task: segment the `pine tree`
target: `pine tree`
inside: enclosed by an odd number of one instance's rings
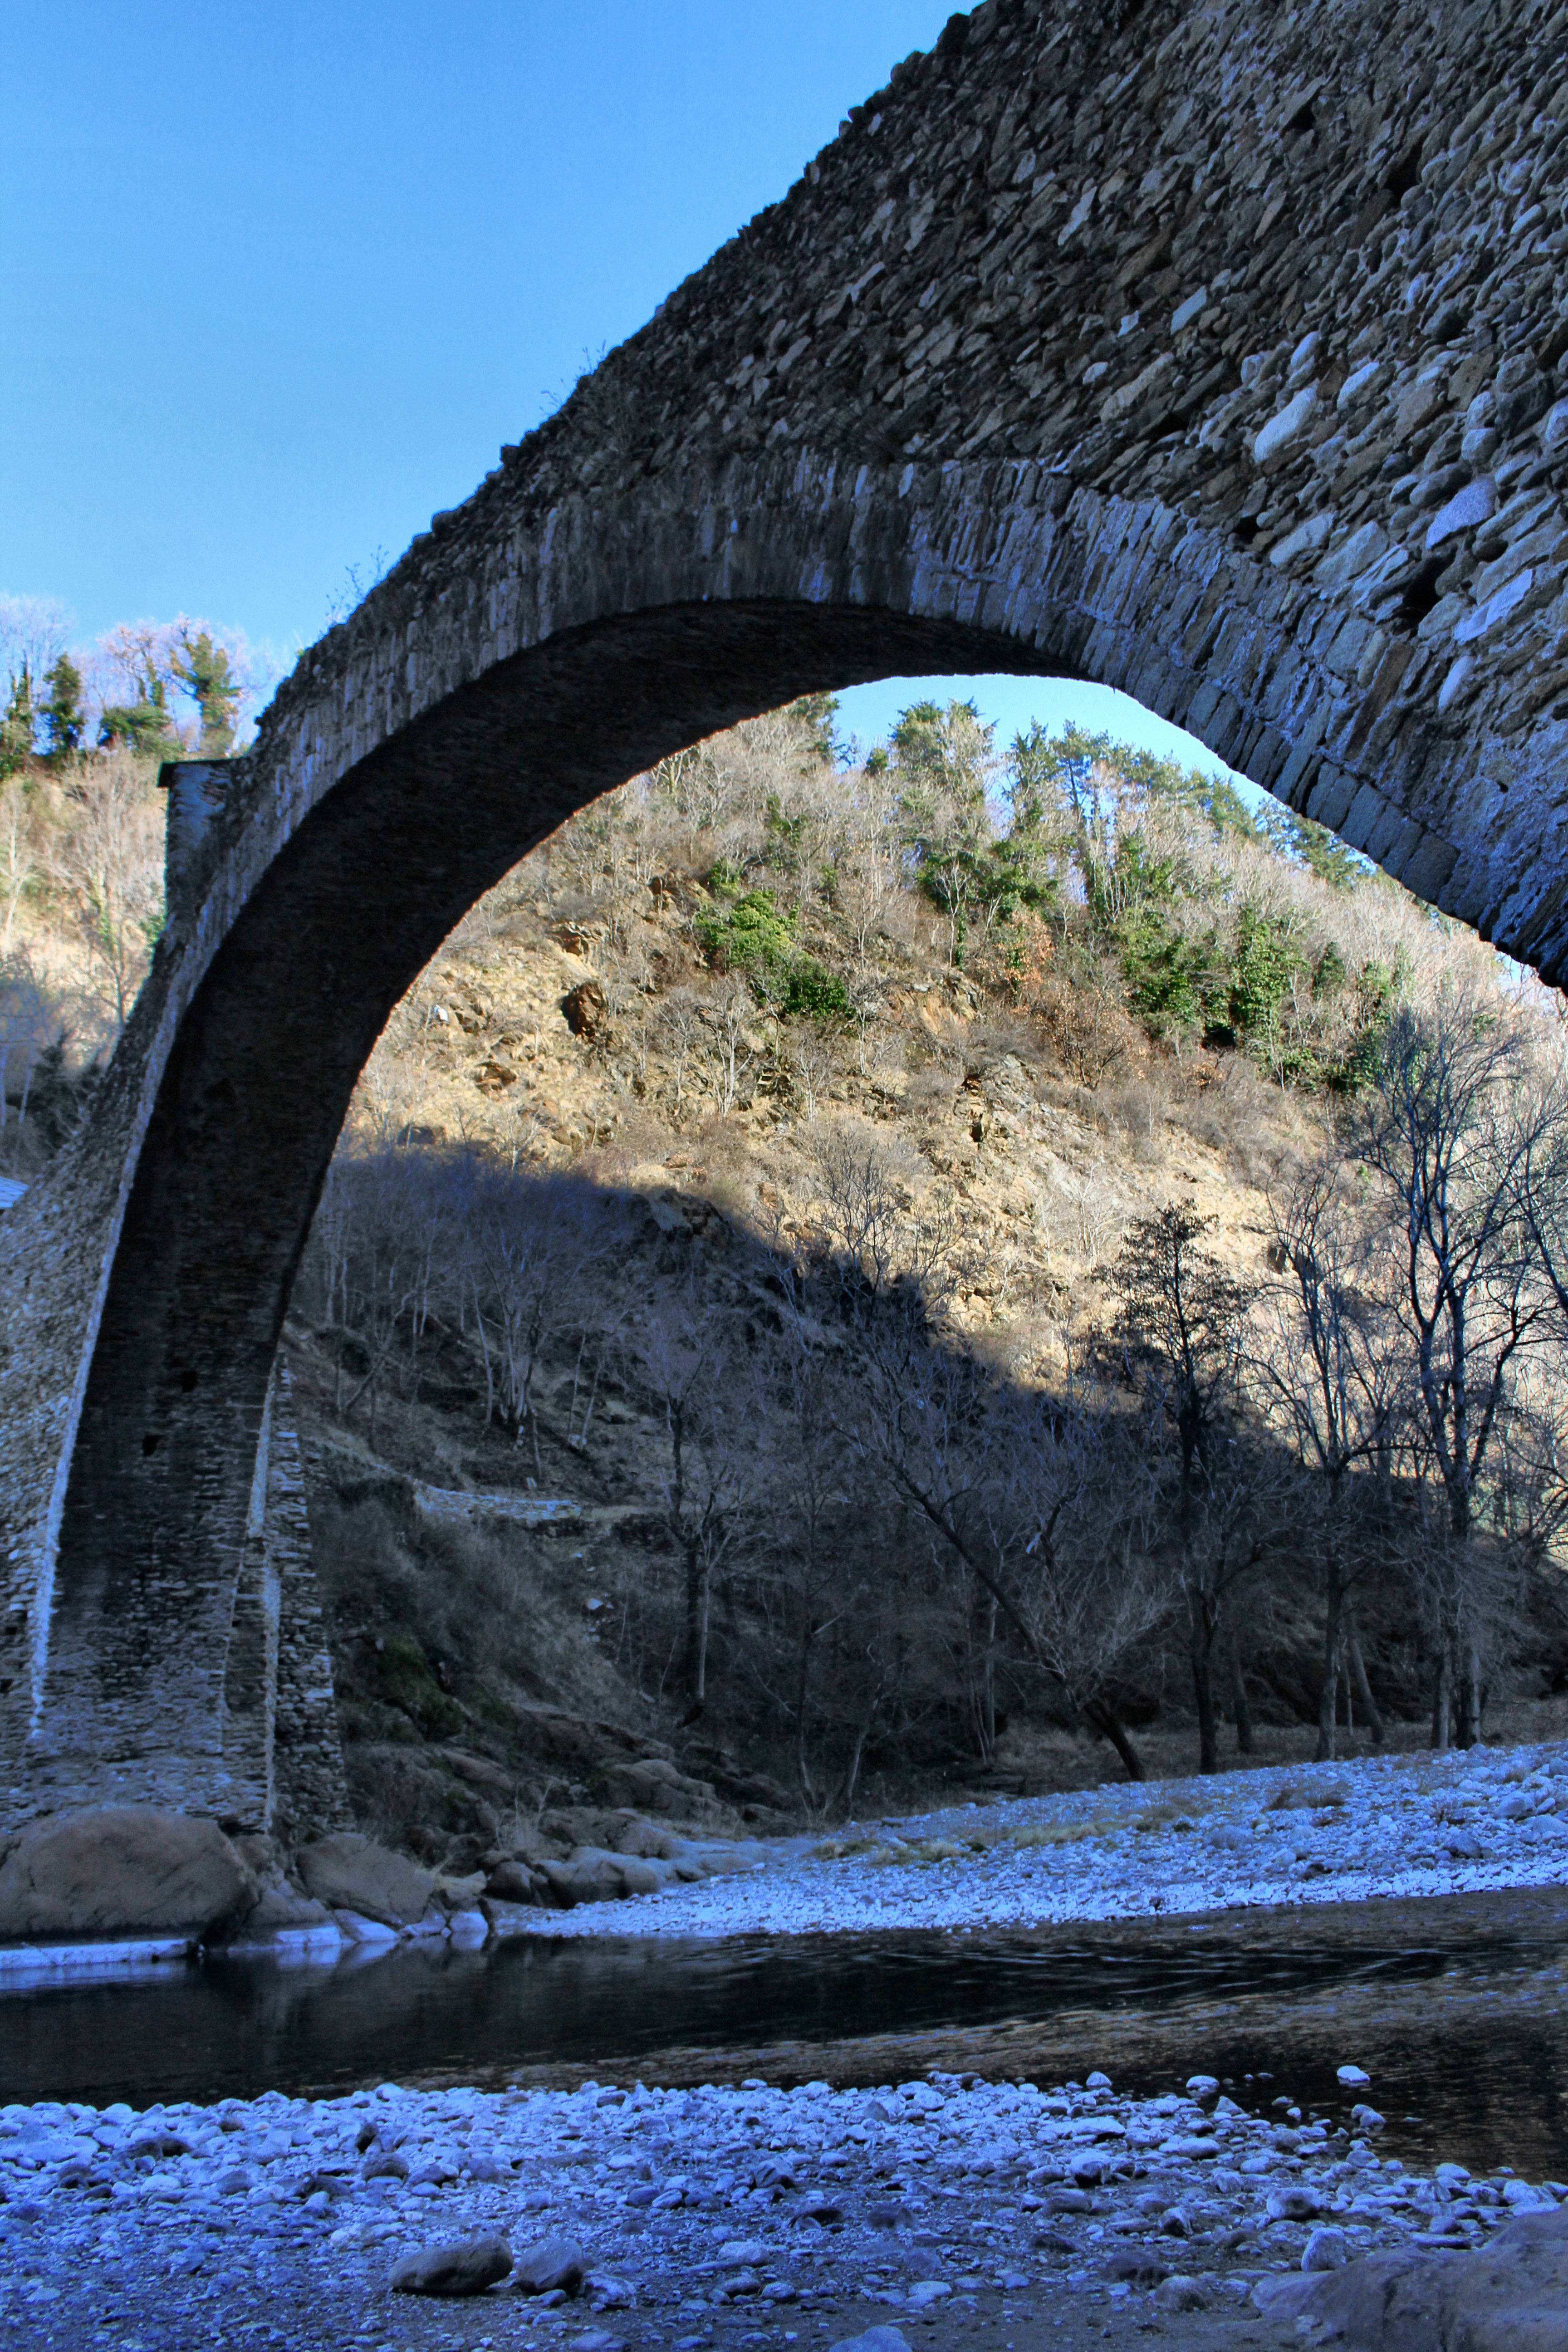
[[[993,852],[993,832],[986,800],[986,782],[994,761],[993,728],[981,720],[974,703],[952,700],[944,710],[934,702],[921,701],[900,712],[892,740],[900,782],[899,816],[903,850],[919,874],[921,891],[948,917],[952,961],[955,969],[963,969],[971,915],[998,895],[1014,896]]]
[[[48,698],[42,708],[50,759],[58,764],[80,750],[85,722],[81,706],[82,679],[80,671],[67,653],[62,652],[46,675]]]
[[[119,742],[134,751],[146,755],[171,756],[182,749],[168,713],[163,678],[153,674],[142,682],[143,691],[135,704],[106,707],[100,715],[100,744],[109,748]]]
[[[209,630],[203,629],[194,635],[186,631],[170,662],[171,672],[198,705],[201,725],[198,751],[203,758],[218,759],[227,756],[233,746],[240,686],[233,675],[229,651],[215,642]]]

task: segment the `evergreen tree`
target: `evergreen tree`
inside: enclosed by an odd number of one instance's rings
[[[9,696],[0,723],[0,780],[20,771],[33,753],[35,721],[31,675],[26,657],[13,674]]]
[[[82,677],[68,654],[61,652],[46,676],[48,696],[42,709],[50,759],[58,763],[80,750],[85,723],[81,704]]]
[[[105,707],[100,716],[99,741],[105,748],[121,743],[132,751],[149,756],[174,756],[182,749],[168,712],[164,682],[161,677],[153,674],[142,681],[142,691],[134,704]]]
[[[901,712],[891,740],[900,782],[899,814],[903,848],[917,872],[923,893],[948,917],[952,966],[963,968],[970,921],[976,910],[997,913],[1000,899],[1016,897],[995,855],[985,790],[993,761],[994,728],[982,722],[974,703],[953,701],[944,710],[936,702],[919,702]]]
[[[167,630],[152,623],[122,624],[100,641],[101,646],[133,687],[135,700],[106,707],[100,716],[99,741],[105,748],[119,743],[142,755],[159,757],[177,756],[183,748],[167,708],[167,683],[170,673]]]
[[[209,629],[184,631],[169,664],[173,675],[196,703],[200,716],[199,754],[205,758],[226,758],[233,747],[240,685],[233,675],[230,654],[223,645],[215,642]]]

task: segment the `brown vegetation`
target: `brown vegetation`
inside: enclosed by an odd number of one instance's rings
[[[353,1787],[367,1823],[457,1862],[563,1808],[626,1802],[627,1758],[674,1775],[709,1818],[827,1817],[955,1776],[1002,1785],[1079,1776],[1070,1742],[1109,1741],[1127,1769],[1221,1760],[1223,1739],[1272,1757],[1300,1722],[1323,1753],[1346,1738],[1479,1737],[1484,1714],[1556,1685],[1568,1655],[1557,1600],[1556,1391],[1568,1301],[1568,1179],[1554,1031],[1497,961],[1300,826],[1263,833],[1218,787],[1077,738],[1019,743],[1005,772],[963,712],[913,712],[888,763],[837,769],[820,704],[773,715],[689,752],[581,814],[477,907],[390,1018],[327,1183],[286,1339],[310,1452]],[[17,893],[19,940],[41,964],[96,900],[58,848]],[[48,1038],[60,1000],[15,963],[16,1023]],[[28,822],[52,840],[78,819],[35,797]],[[9,1065],[12,1131],[27,1082]]]

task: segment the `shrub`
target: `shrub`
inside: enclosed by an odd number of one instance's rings
[[[395,1633],[386,1635],[375,1654],[380,1695],[388,1704],[400,1707],[429,1737],[452,1736],[464,1721],[464,1709],[439,1689],[421,1643],[410,1634]]]
[[[794,918],[778,907],[773,892],[758,888],[732,898],[721,894],[717,902],[696,918],[694,928],[700,944],[709,961],[721,970],[744,973],[767,994],[782,983],[795,957]],[[716,867],[709,886],[723,893],[727,885]]]
[[[849,1019],[852,1008],[844,981],[813,958],[800,958],[790,971],[784,989],[782,1009],[786,1015],[823,1022]]]

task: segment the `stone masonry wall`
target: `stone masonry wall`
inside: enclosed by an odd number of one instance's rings
[[[315,1197],[355,1076],[390,1004],[477,893],[580,803],[697,735],[808,688],[940,667],[1053,671],[1119,685],[1553,978],[1568,967],[1568,860],[1560,777],[1568,738],[1568,317],[1563,182],[1568,139],[1568,8],[1320,0],[1293,8],[989,0],[853,114],[830,149],[432,530],[279,690],[250,755],[182,789],[174,917],[88,1131],[0,1226],[0,1815],[117,1789],[221,1811],[226,1667],[276,1338]]]
[[[268,1395],[245,1542],[240,1554],[224,1679],[222,1769],[215,1792],[226,1829],[280,1836],[289,1845],[353,1825],[335,1708],[331,1665],[314,1567],[303,1456],[289,1411],[287,1370],[279,1363]]]

